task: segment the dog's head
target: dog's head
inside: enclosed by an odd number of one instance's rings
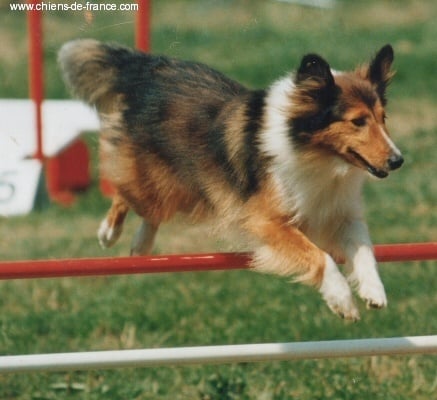
[[[294,78],[295,88],[292,101],[293,105],[291,120],[293,140],[304,146],[314,146],[328,150],[354,166],[366,170],[376,177],[385,178],[391,170],[399,168],[403,162],[401,153],[390,138],[385,122],[386,89],[393,75],[391,68],[394,56],[392,47],[386,44],[368,64],[352,72],[333,72],[327,62],[318,55],[312,54],[304,56]]]

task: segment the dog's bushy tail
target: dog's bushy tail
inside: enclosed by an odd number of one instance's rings
[[[58,60],[64,79],[72,94],[86,102],[100,109],[103,104],[116,92],[117,78],[121,62],[131,52],[129,49],[115,45],[110,45],[91,39],[80,39],[65,43],[60,50],[58,56]]]

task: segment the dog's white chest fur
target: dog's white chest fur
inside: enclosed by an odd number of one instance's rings
[[[306,232],[314,241],[319,242],[318,237],[330,229],[334,229],[344,219],[350,217],[361,217],[361,190],[366,174],[337,157],[327,154],[305,154],[294,147],[289,133],[288,112],[282,107],[290,102],[290,97],[294,87],[291,75],[276,82],[270,89],[266,104],[266,115],[261,145],[264,152],[273,158],[270,171],[287,211],[292,217],[292,224],[304,227]]]

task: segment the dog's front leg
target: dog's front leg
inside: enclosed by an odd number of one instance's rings
[[[387,300],[385,290],[383,285],[379,276],[377,263],[373,252],[373,248],[365,222],[359,219],[354,219],[345,225],[341,235],[341,242],[342,250],[346,258],[346,266],[350,271],[349,280],[356,289],[359,295],[366,303],[369,308],[382,308],[387,306]]]
[[[342,275],[333,259],[314,244],[299,230],[291,225],[286,217],[264,218],[258,214],[256,217],[249,218],[246,224],[246,228],[259,239],[263,242],[262,246],[255,251],[253,263],[254,268],[259,271],[284,276],[295,276],[297,281],[309,284],[318,288],[323,297],[332,311],[346,319],[359,320],[359,313],[354,303],[351,290],[346,279]]]

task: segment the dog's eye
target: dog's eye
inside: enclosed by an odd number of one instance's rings
[[[361,117],[353,119],[351,121],[355,126],[360,127],[364,127],[362,126],[366,125],[366,118],[364,117]]]

